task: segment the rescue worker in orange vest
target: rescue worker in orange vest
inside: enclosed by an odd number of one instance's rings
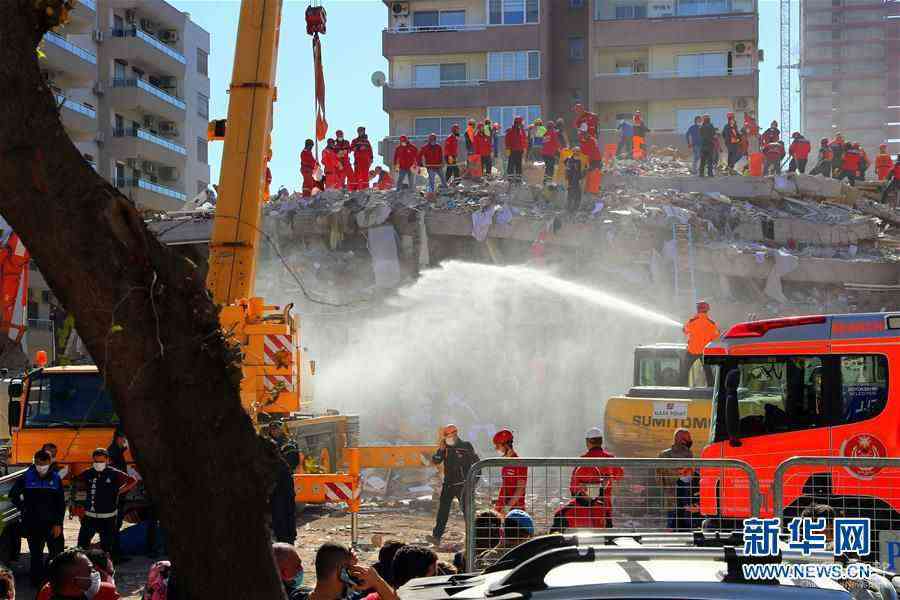
[[[369,179],[378,177],[374,185],[375,189],[383,191],[394,189],[394,181],[389,172],[380,166],[376,166],[373,172],[369,173]]]
[[[900,155],[899,153],[897,159],[885,183],[881,198],[882,203],[886,202],[890,193],[900,190]]]
[[[342,189],[346,189],[348,185],[348,179],[352,184],[353,175],[353,171],[350,159],[351,145],[349,141],[345,139],[343,131],[337,129],[336,133],[335,148],[341,167],[338,176],[339,184]]]
[[[460,125],[455,123],[451,127],[451,132],[444,141],[444,157],[446,164],[445,181],[450,182],[451,180],[460,178],[460,172],[458,164],[459,139],[460,135]]]
[[[322,163],[325,173],[325,189],[336,189],[341,187],[341,164],[333,138],[328,138],[327,144],[322,153]]]
[[[841,171],[836,180],[841,181],[845,178],[847,178],[851,186],[855,186],[855,182],[860,175],[862,160],[862,153],[850,143],[845,143],[841,164]]]
[[[373,150],[366,133],[365,127],[360,126],[357,130],[358,135],[351,144],[351,149],[354,156],[354,173],[350,187],[351,191],[368,189],[369,182],[368,178],[369,170],[373,161]]]
[[[890,155],[887,151],[887,144],[881,144],[879,148],[879,152],[875,160],[875,164],[876,174],[879,181],[885,181],[890,174],[893,166],[893,161]]]
[[[829,143],[832,154],[832,171],[830,176],[834,178],[838,177],[842,171],[842,163],[846,145],[842,133],[838,132],[833,140]]]
[[[523,466],[506,466],[501,468],[501,485],[494,509],[501,514],[505,514],[508,510],[525,508],[525,496],[527,481],[527,468]],[[498,456],[505,458],[519,458],[513,447],[514,439],[513,433],[507,429],[502,429],[493,436],[493,443]]]
[[[687,337],[687,344],[686,363],[684,369],[684,379],[687,380],[691,367],[698,358],[702,358],[703,350],[707,344],[719,337],[720,333],[716,323],[709,317],[710,305],[705,301],[699,301],[696,305],[697,313],[684,324],[683,331]],[[705,364],[703,368],[706,379],[706,387],[713,386],[712,368]],[[687,385],[687,381],[682,384]]]
[[[810,173],[810,175],[823,175],[827,177],[831,177],[832,171],[832,165],[833,155],[828,138],[822,138],[820,141],[820,147],[818,151],[818,161],[815,167]]]
[[[791,158],[789,165],[788,172],[793,173],[797,171],[801,173],[805,173],[808,157],[811,150],[811,145],[809,141],[797,131],[792,134],[792,141],[789,148],[789,154]]]
[[[646,156],[646,151],[644,150],[646,134],[650,131],[649,130],[642,118],[641,110],[635,110],[633,117],[633,144],[632,157],[636,160],[643,160]]]
[[[312,190],[318,183],[314,178],[314,173],[319,164],[312,151],[314,143],[312,139],[305,140],[305,146],[300,156],[302,181],[302,194],[305,198],[311,196]]]

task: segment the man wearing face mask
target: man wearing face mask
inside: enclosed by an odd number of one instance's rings
[[[51,600],[80,600],[100,598],[119,598],[118,594],[112,595],[108,592],[102,593],[101,575],[94,567],[81,548],[72,548],[61,553],[50,563],[50,585],[52,592]]]
[[[438,449],[432,457],[433,464],[444,464],[444,479],[441,491],[436,522],[432,535],[428,537],[428,542],[438,546],[445,531],[451,506],[454,498],[458,499],[464,516],[468,509],[465,503],[465,498],[463,493],[465,480],[469,470],[479,459],[471,443],[459,439],[457,426],[449,424],[442,431],[443,436]]]
[[[109,452],[103,448],[96,448],[92,454],[93,466],[78,475],[72,488],[74,493],[76,485],[86,490],[86,498],[84,504],[84,511],[78,536],[78,546],[88,548],[95,534],[99,534],[101,547],[112,556],[115,562],[118,558],[116,554],[117,546],[115,542],[118,533],[116,529],[119,499],[120,495],[125,494],[136,485],[137,480],[126,473],[109,465]]]
[[[496,503],[494,508],[498,513],[503,514],[508,510],[525,508],[525,494],[527,483],[527,468],[520,466],[506,466],[501,469],[501,485]],[[498,456],[505,458],[519,458],[513,447],[514,438],[512,432],[507,429],[499,430],[494,436],[493,441]]]
[[[679,495],[679,484],[690,484],[691,479],[690,470],[661,468],[656,472],[661,507],[666,511],[669,529],[676,530],[677,521],[676,508]],[[674,432],[672,445],[659,453],[659,458],[685,459],[693,458],[692,448],[692,438],[690,433],[687,429],[681,428]]]
[[[288,600],[305,600],[309,595],[310,590],[302,586],[304,575],[303,565],[297,549],[293,545],[285,543],[275,543],[272,548],[277,568],[285,590],[285,594]]]
[[[43,554],[44,544],[48,549],[48,561],[52,559],[63,550],[64,540],[62,533],[62,526],[65,513],[65,496],[60,476],[51,470],[51,455],[43,449],[34,454],[34,462],[26,471],[24,477],[17,479],[9,494],[10,501],[21,511],[24,530],[31,556],[30,576],[32,584],[37,588],[42,582],[45,575],[45,564]]]

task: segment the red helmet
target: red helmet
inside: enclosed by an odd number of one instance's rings
[[[801,134],[799,132],[795,132],[792,134],[792,138],[797,138],[801,137]]]
[[[447,424],[443,429],[443,436],[455,435],[459,434],[458,433],[458,429],[456,425],[452,424]]]
[[[513,434],[510,430],[506,429],[502,429],[496,433],[493,437],[493,445],[512,444],[513,442]]]
[[[399,140],[401,143],[406,142],[408,142],[408,140],[407,136],[403,135],[401,135],[399,139]]]
[[[344,132],[342,130],[338,130],[334,133],[338,136],[343,136],[344,134]]]
[[[576,468],[573,472],[570,487],[570,494],[573,496],[593,496],[588,491],[588,486],[605,486],[607,480],[603,476],[600,468],[593,466],[584,466]]]
[[[701,301],[696,304],[696,308],[698,312],[700,312],[704,313],[709,312],[710,308],[710,304],[705,301]]]

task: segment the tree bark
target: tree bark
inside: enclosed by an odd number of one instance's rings
[[[36,47],[48,27],[54,26],[52,14],[62,0],[3,0],[0,4],[0,90],[0,211],[25,243],[57,298],[74,314],[81,337],[104,376],[139,466],[165,527],[182,598],[279,598],[284,594],[272,558],[268,526],[268,497],[277,458],[274,448],[258,436],[240,401],[238,387],[241,375],[238,349],[220,330],[218,314],[194,265],[163,246],[147,229],[134,207],[83,160],[63,129],[55,102],[40,73]]]

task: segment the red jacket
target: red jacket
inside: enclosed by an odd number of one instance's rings
[[[375,188],[379,190],[389,190],[393,189],[394,185],[394,181],[390,174],[386,171],[382,171],[381,175],[375,185]]]
[[[862,157],[859,151],[855,149],[845,150],[842,160],[841,168],[845,171],[856,173],[860,170],[860,166]]]
[[[875,168],[877,176],[879,180],[886,180],[893,167],[893,161],[891,158],[890,154],[884,153],[880,153],[876,155],[875,164]]]
[[[491,136],[485,134],[483,130],[479,129],[475,136],[474,151],[482,157],[490,157],[492,154],[492,143]]]
[[[790,144],[789,151],[790,156],[799,160],[807,160],[811,150],[811,146],[809,141],[804,138],[798,138]]]
[[[588,123],[588,131],[596,132],[599,121],[598,116],[591,112],[585,111],[574,120],[574,129],[579,130],[582,123]]]
[[[335,140],[335,149],[338,154],[338,156],[342,163],[348,164],[350,163],[350,159],[349,155],[351,150],[351,145],[349,141],[345,139],[341,140]]]
[[[315,158],[311,150],[303,150],[300,155],[301,169],[301,174],[308,175],[312,175],[318,165],[318,161]]]
[[[624,470],[620,467],[581,467],[581,469],[596,469],[600,476],[612,479],[621,479],[624,475]],[[616,458],[613,454],[607,452],[601,448],[592,448],[582,455],[582,458]],[[586,472],[579,473],[579,468],[572,472],[570,483],[570,491],[577,488],[581,487],[580,477]]]
[[[358,163],[362,162],[367,164],[371,164],[373,160],[373,150],[368,138],[361,138],[357,137],[351,144],[351,149],[354,155],[354,160]]]
[[[505,145],[507,150],[514,151],[525,151],[528,147],[528,140],[527,131],[523,128],[513,126],[506,131],[505,138]]]
[[[410,170],[416,165],[418,157],[418,151],[415,145],[409,142],[406,146],[398,145],[394,154],[394,164],[398,165],[398,168],[404,170]]]
[[[591,135],[583,135],[579,137],[579,144],[583,153],[588,157],[589,161],[594,162],[602,160],[603,156],[596,139]]]
[[[455,135],[451,133],[446,139],[444,143],[444,153],[448,164],[456,164],[459,144],[459,136]]]
[[[443,151],[440,145],[436,143],[435,144],[427,143],[420,149],[418,156],[418,164],[426,167],[427,168],[437,168],[443,166]]]
[[[550,531],[564,533],[572,530],[585,529],[599,529],[611,527],[611,508],[608,499],[597,499],[588,502],[583,499],[573,498],[555,513]]]
[[[767,161],[777,161],[783,158],[785,153],[782,145],[776,142],[769,142],[762,151]]]
[[[341,163],[338,157],[336,150],[326,147],[322,153],[322,162],[326,171],[333,172],[339,170],[341,167]]]
[[[502,511],[506,508],[513,509],[518,508],[525,509],[525,503],[524,492],[527,490],[527,467],[519,466],[507,466],[501,468],[501,485],[495,506],[495,510]],[[523,490],[523,495],[519,497],[514,497],[516,490],[520,483],[526,484],[526,486]],[[518,458],[518,456],[514,451],[507,458]]]
[[[547,131],[544,137],[544,141],[542,151],[542,156],[547,157],[554,157],[560,152],[560,143],[559,136],[555,130],[547,130]]]

